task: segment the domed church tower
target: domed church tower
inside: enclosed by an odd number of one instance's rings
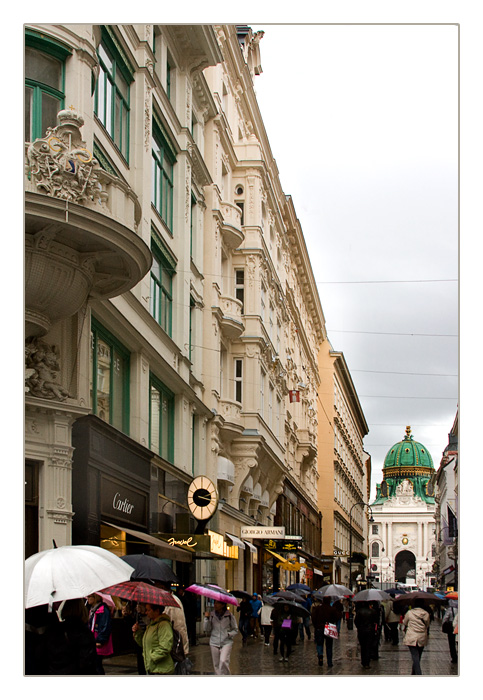
[[[409,481],[412,487],[413,495],[430,504],[434,504],[434,484],[431,478],[435,473],[433,462],[431,455],[424,445],[414,440],[411,434],[411,427],[407,425],[405,437],[388,451],[384,462],[383,471],[384,479],[382,483],[376,485],[376,499],[374,503],[382,503],[402,490],[409,494],[409,487],[402,482]]]
[[[434,579],[432,575],[433,563],[436,550],[434,514],[435,510],[434,487],[434,477],[435,472],[431,455],[423,444],[414,440],[411,431],[411,427],[407,425],[405,437],[389,449],[384,460],[382,484],[376,484],[376,499],[371,505],[374,522],[371,526],[369,537],[369,571],[377,585],[381,584],[383,588],[389,588],[398,583],[413,585],[425,590],[432,585]]]

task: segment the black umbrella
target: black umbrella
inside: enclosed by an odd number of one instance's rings
[[[120,558],[135,569],[131,575],[131,580],[135,580],[156,581],[164,583],[179,583],[179,580],[170,567],[161,559],[144,554],[131,554]]]
[[[421,601],[426,604],[431,605],[437,604],[441,605],[442,601],[436,595],[422,591],[413,591],[400,596],[394,600],[393,608],[395,612],[403,611],[408,606],[414,606],[416,601]]]
[[[291,591],[285,590],[283,591],[278,591],[278,592],[274,594],[274,597],[282,598],[290,601],[294,601],[300,603],[304,603],[305,601],[303,597]]]
[[[405,594],[405,590],[400,588],[399,588],[395,587],[397,588],[386,589],[386,593],[388,593],[391,595],[401,595]]]
[[[249,592],[241,590],[232,590],[228,592],[237,598],[246,598],[250,599],[252,596]]]
[[[299,617],[306,617],[310,616],[310,612],[298,602],[291,600],[280,598],[273,596],[273,601],[272,605],[277,608],[282,608],[286,605],[290,607],[290,612],[295,615]]]

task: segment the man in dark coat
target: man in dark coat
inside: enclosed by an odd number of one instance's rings
[[[250,601],[247,597],[244,597],[237,608],[237,610],[240,614],[239,621],[239,629],[242,635],[242,643],[245,644],[247,643],[247,639],[250,631],[250,620],[253,612],[252,607]]]
[[[333,666],[332,660],[333,642],[333,638],[325,635],[325,625],[329,623],[336,624],[340,618],[340,614],[337,609],[331,605],[330,597],[324,597],[321,604],[313,604],[311,611],[311,616],[314,627],[314,632],[319,666],[323,666],[323,654],[324,642],[326,647],[327,663],[329,667]]]
[[[357,629],[359,642],[361,649],[361,665],[365,668],[369,668],[371,658],[376,642],[377,628],[379,620],[379,615],[370,602],[356,603],[356,608],[355,625]]]

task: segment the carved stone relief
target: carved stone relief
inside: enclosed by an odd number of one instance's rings
[[[29,147],[27,152],[28,174],[39,190],[50,196],[77,203],[83,203],[87,200],[107,202],[107,192],[103,191],[99,178],[102,171],[98,162],[87,148],[81,137],[80,127],[84,124],[83,118],[72,109],[59,111],[58,118],[61,125],[47,129],[45,138],[36,139]]]
[[[39,398],[54,399],[61,401],[65,401],[70,395],[67,389],[62,386],[58,380],[58,376],[60,372],[59,358],[59,354],[55,346],[51,346],[44,342],[38,339],[31,339],[27,341],[26,350],[26,389],[31,395]]]

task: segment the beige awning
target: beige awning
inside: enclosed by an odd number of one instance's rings
[[[176,546],[170,546],[164,541],[154,535],[149,534],[122,526],[116,525],[106,521],[101,521],[106,525],[113,528],[144,541],[157,547],[159,551],[155,554],[164,558],[177,561],[190,562],[192,561],[192,554],[181,548]]]

